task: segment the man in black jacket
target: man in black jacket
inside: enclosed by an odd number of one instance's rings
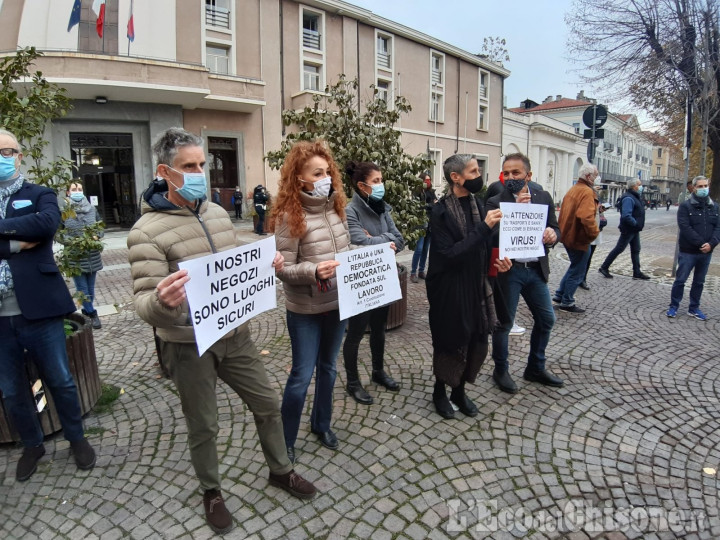
[[[555,387],[562,387],[564,381],[547,370],[545,352],[555,320],[555,316],[547,284],[549,273],[548,250],[559,241],[559,229],[552,197],[537,184],[529,185],[532,177],[531,166],[528,158],[524,154],[516,153],[506,156],[503,163],[504,191],[486,201],[486,210],[499,208],[501,202],[542,204],[547,206],[547,220],[543,238],[545,255],[538,258],[515,259],[509,271],[498,275],[496,284],[504,305],[497,308],[500,325],[492,335],[492,354],[495,365],[493,380],[503,392],[517,393],[517,386],[509,374],[508,349],[508,336],[514,320],[520,295],[524,298],[533,316],[534,322],[531,335],[528,363],[523,376],[529,381]],[[494,244],[498,245],[499,231],[497,225],[494,230]]]
[[[65,438],[69,441],[78,469],[92,469],[97,456],[84,436],[80,405],[75,382],[70,371],[65,341],[63,316],[75,311],[75,305],[55,262],[52,250],[53,238],[62,218],[54,190],[26,181],[18,170],[23,156],[17,140],[12,133],[0,129],[0,342],[2,346],[0,357],[0,391],[14,426],[21,438],[24,449],[17,465],[16,476],[18,481],[28,480],[36,470],[38,462],[45,453],[42,431],[34,402],[31,397],[25,362],[25,349],[32,354],[42,380],[52,394]]]
[[[644,229],[645,213],[645,204],[642,198],[643,187],[640,179],[632,179],[627,182],[627,191],[621,198],[621,216],[619,228],[621,234],[615,247],[608,255],[598,271],[606,278],[613,279],[609,268],[616,258],[630,245],[632,266],[633,266],[633,279],[650,280],[649,276],[643,273],[640,268],[640,232]]]
[[[709,182],[705,176],[697,176],[692,180],[693,192],[679,207],[677,218],[679,230],[679,251],[676,278],[671,291],[671,302],[666,314],[670,318],[675,318],[683,295],[684,285],[691,271],[694,271],[690,294],[688,315],[704,321],[708,318],[699,308],[701,294],[703,290],[705,277],[707,273],[714,248],[720,243],[720,207],[709,198]]]

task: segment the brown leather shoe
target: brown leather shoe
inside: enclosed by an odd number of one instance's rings
[[[213,531],[219,534],[223,534],[229,532],[233,527],[233,519],[226,507],[221,492],[217,489],[212,489],[206,491],[203,497],[203,501],[207,523]]]
[[[315,486],[310,482],[303,478],[293,470],[285,474],[269,474],[269,480],[270,484],[286,491],[297,498],[306,499],[312,499],[317,492]]]

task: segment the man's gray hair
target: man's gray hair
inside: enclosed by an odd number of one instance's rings
[[[0,129],[0,135],[4,135],[9,137],[14,140],[16,147],[18,151],[22,152],[22,150],[16,136],[11,132],[7,130],[3,129]]]
[[[578,178],[584,178],[589,175],[594,174],[598,171],[597,167],[590,163],[588,163],[581,166],[578,172]]]
[[[156,166],[160,164],[171,165],[180,148],[188,146],[199,147],[203,147],[203,139],[181,128],[174,127],[168,129],[160,134],[154,143],[152,148]]]
[[[446,180],[449,184],[452,184],[451,173],[463,174],[462,173],[469,161],[477,158],[470,154],[455,154],[446,159],[443,164],[443,173]]]
[[[633,179],[628,180],[626,185],[628,190],[630,190],[632,189],[641,182],[641,180],[636,178],[631,178]]]
[[[698,182],[702,180],[708,180],[709,183],[709,180],[704,176],[700,175],[695,177],[692,179],[692,186],[695,187],[696,187],[697,183]]]

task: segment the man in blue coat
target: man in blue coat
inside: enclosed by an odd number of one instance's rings
[[[690,294],[688,315],[704,321],[708,318],[699,308],[702,291],[714,248],[720,243],[720,206],[709,198],[709,180],[703,176],[697,176],[692,181],[693,192],[678,208],[677,220],[679,229],[679,248],[677,274],[671,292],[671,302],[666,314],[670,318],[676,317],[679,305],[682,300],[685,283],[691,271],[694,271]]]
[[[641,179],[632,179],[627,182],[627,191],[621,198],[621,217],[619,226],[620,236],[615,247],[608,255],[598,271],[606,278],[613,279],[609,269],[614,260],[630,245],[631,258],[633,269],[633,279],[650,280],[649,276],[643,273],[640,268],[640,232],[644,229],[645,213],[645,203],[641,196],[643,191]]]
[[[43,381],[53,397],[65,436],[70,443],[77,466],[81,469],[91,469],[95,463],[95,454],[84,435],[77,389],[70,371],[65,345],[64,316],[75,311],[75,305],[53,258],[52,243],[61,218],[56,195],[53,190],[27,182],[19,172],[22,154],[16,137],[8,131],[0,130],[0,342],[4,351],[0,356],[0,386],[5,406],[25,448],[17,466],[16,477],[19,482],[29,479],[36,470],[38,461],[44,455],[43,436],[34,402],[31,397],[25,362],[25,349],[31,353]]]

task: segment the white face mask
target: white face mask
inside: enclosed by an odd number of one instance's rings
[[[330,190],[332,186],[332,177],[326,177],[313,183],[314,189],[309,193],[313,196],[327,198],[329,194]]]

